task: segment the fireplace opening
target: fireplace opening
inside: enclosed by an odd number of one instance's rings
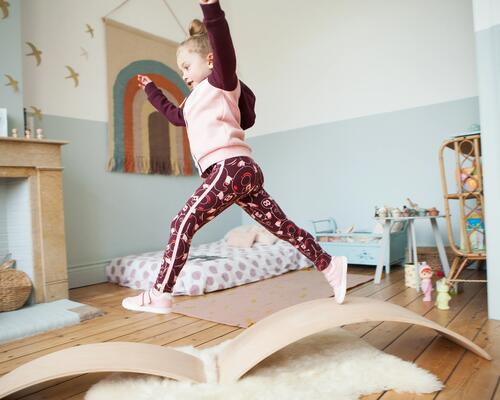
[[[31,200],[29,182],[27,178],[0,178],[0,259],[3,259],[7,254],[11,253],[11,258],[16,260],[16,269],[27,273],[32,282],[34,282],[34,266],[33,249]],[[33,291],[26,305],[34,304],[35,300]]]

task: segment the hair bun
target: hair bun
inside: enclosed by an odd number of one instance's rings
[[[207,33],[206,27],[205,26],[202,21],[198,19],[194,19],[191,23],[189,29],[189,33],[191,37],[204,34]]]

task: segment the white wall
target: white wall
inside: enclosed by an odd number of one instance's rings
[[[24,42],[31,41],[42,51],[42,63],[37,67],[32,57],[24,57],[24,93],[26,105],[36,105],[41,108],[45,114],[98,121],[107,121],[108,117],[107,105],[104,22],[100,19],[124,1],[122,0],[88,0],[84,1],[52,0],[23,0],[23,30]],[[175,40],[182,40],[184,35],[161,0],[149,0],[145,1],[131,0],[109,17],[139,28]],[[177,10],[189,10],[190,17],[184,16],[186,21],[193,15],[200,14],[196,3],[179,0],[174,1],[170,0],[171,6]],[[80,86],[75,89],[72,81],[64,78],[68,73],[64,65],[71,65],[80,75]],[[85,31],[87,22],[95,29],[93,40]],[[81,55],[81,46],[89,52],[88,60]]]
[[[460,99],[477,95],[471,0],[316,0],[312,3],[296,0],[251,1],[225,0],[222,4],[229,21],[238,55],[240,77],[249,83],[257,95],[257,123],[248,135],[257,135],[350,118]],[[104,36],[101,18],[123,0],[88,0],[83,2],[63,0],[23,0],[24,41],[33,41],[44,52],[42,65],[35,67],[32,58],[24,57],[25,85],[25,105],[38,105],[47,114],[101,121],[107,121]],[[184,35],[161,0],[131,1],[113,14],[111,18],[177,41],[182,40]],[[168,0],[185,27],[193,17],[202,17],[197,0]],[[71,65],[80,73],[81,83],[76,90],[68,79],[64,65]],[[86,22],[94,26],[96,37],[92,41],[84,31]],[[89,52],[89,61],[81,56],[81,45]]]
[[[500,2],[497,0],[473,0],[473,11],[474,29],[476,32],[484,30],[500,24]]]
[[[317,0],[311,2],[293,1],[269,1],[264,8],[262,1],[244,2],[233,8],[236,1],[230,2],[232,26],[251,28],[238,30],[234,34],[238,47],[242,71],[258,95],[258,124],[254,134],[267,133],[282,130],[448,101],[477,95],[471,4],[470,0]],[[249,20],[257,24],[258,29],[252,29]]]

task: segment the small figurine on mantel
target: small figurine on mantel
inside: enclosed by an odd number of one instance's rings
[[[451,298],[449,291],[450,287],[445,276],[441,270],[436,273],[438,279],[436,282],[436,287],[437,295],[435,303],[438,309],[443,310],[448,310],[449,306],[448,304]]]
[[[421,281],[421,289],[424,295],[423,301],[428,302],[432,301],[432,293],[433,289],[432,280],[433,273],[431,268],[425,261],[420,264],[420,269],[419,274]]]

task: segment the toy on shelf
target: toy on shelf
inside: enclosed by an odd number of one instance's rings
[[[427,302],[432,301],[432,290],[433,292],[432,277],[433,273],[431,268],[425,261],[420,264],[420,269],[419,274],[421,281],[421,289],[424,295],[423,301]]]
[[[460,169],[460,178],[463,190],[467,192],[472,192],[478,189],[479,185],[479,178],[478,174],[475,159],[472,167],[464,167]]]
[[[439,216],[439,210],[436,209],[436,207],[432,207],[432,208],[427,209],[427,214],[430,216]]]
[[[382,207],[378,208],[376,206],[376,210],[375,215],[377,217],[384,218],[388,216],[388,211],[386,207]]]
[[[409,204],[412,209],[418,209],[418,204],[413,202],[412,201],[410,198],[407,198],[407,200]]]
[[[448,310],[449,306],[448,304],[451,298],[449,293],[450,287],[445,276],[441,270],[436,273],[438,279],[436,282],[436,287],[437,295],[435,303],[438,309],[443,310]]]
[[[414,203],[411,199],[407,198],[410,208],[405,205],[401,208],[385,205],[382,207],[375,206],[375,217],[382,218],[392,217],[393,218],[407,217],[422,216],[439,216],[439,210],[435,207],[426,208],[418,207],[418,204]]]
[[[483,217],[481,213],[477,211],[471,212],[466,216],[465,223],[465,230],[466,234],[469,238],[470,244],[470,250],[474,253],[479,253],[485,250],[485,231]],[[460,232],[460,250],[466,251],[466,246],[464,238],[463,232]]]

